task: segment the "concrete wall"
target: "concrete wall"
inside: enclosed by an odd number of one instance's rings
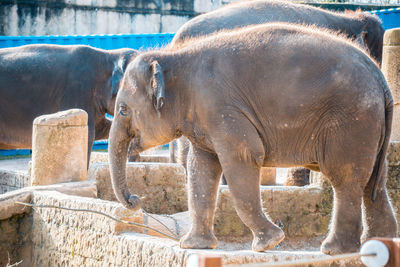
[[[16,215],[6,220],[0,220],[0,266],[10,266],[18,262],[22,262],[17,266],[22,267],[27,267],[31,266],[31,252],[32,250],[31,243],[32,216],[24,214],[19,214],[21,215]]]
[[[191,18],[202,13],[211,11],[231,2],[244,1],[247,0],[0,0],[0,35],[16,36],[21,35],[71,35],[104,34],[153,33],[166,32],[176,32],[181,25]],[[363,0],[369,6],[361,5],[332,5],[322,7],[332,9],[376,9],[380,8],[381,0]],[[388,5],[400,4],[399,0],[386,0],[382,2]],[[355,1],[343,1],[350,4]],[[308,2],[321,2],[313,0]]]
[[[174,32],[184,23],[191,18],[201,13],[215,9],[232,0],[153,0],[149,1],[141,0],[27,0],[1,0],[0,5],[0,35],[9,35],[13,36],[24,35],[60,35],[113,34]]]
[[[28,186],[30,183],[30,177],[28,174],[21,172],[5,170],[0,170],[0,194],[2,194]]]

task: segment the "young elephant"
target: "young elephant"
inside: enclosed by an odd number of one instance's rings
[[[316,29],[284,24],[266,24],[242,29],[234,32],[225,32],[200,40],[196,40],[179,50],[163,50],[144,53],[129,64],[117,97],[115,116],[110,133],[110,158],[113,189],[119,201],[130,209],[140,208],[140,200],[127,189],[125,172],[126,156],[129,143],[133,138],[133,149],[138,152],[166,143],[182,135],[191,141],[188,163],[189,208],[192,228],[180,242],[181,248],[216,248],[217,241],[213,233],[213,221],[219,180],[222,169],[226,177],[239,218],[251,229],[254,237],[252,247],[256,252],[271,249],[284,239],[284,232],[268,219],[261,209],[259,182],[260,167],[277,167],[302,166],[321,171],[329,178],[335,190],[334,207],[330,232],[322,245],[322,252],[330,254],[358,251],[363,228],[361,202],[364,204],[364,228],[363,239],[373,236],[385,236],[392,237],[396,235],[396,221],[385,188],[386,167],[385,158],[390,136],[393,107],[391,93],[383,76],[376,64],[361,50],[348,41]]]
[[[32,144],[32,125],[34,118],[42,115],[73,108],[79,108],[85,110],[88,114],[89,142],[88,152],[90,157],[93,140],[107,139],[112,122],[105,118],[105,113],[113,114],[116,97],[121,79],[128,63],[137,55],[137,51],[132,49],[120,49],[108,51],[80,45],[63,46],[59,45],[43,45],[39,44],[0,49],[0,149],[30,148]]]
[[[361,12],[349,12],[345,13],[333,12],[312,6],[285,1],[269,0],[259,0],[255,1],[245,1],[228,5],[211,12],[195,17],[184,24],[175,35],[170,45],[172,47],[183,47],[188,40],[208,35],[221,30],[230,30],[254,24],[261,24],[269,22],[286,22],[302,24],[308,24],[340,32],[352,39],[357,39],[377,62],[380,64],[382,55],[383,40],[384,30],[381,22],[378,17],[369,13]],[[189,141],[183,137],[177,140],[177,151],[171,159],[176,162],[181,163],[186,169],[186,160],[188,151]],[[301,168],[296,168],[297,172],[303,174],[304,179],[295,179],[294,175],[289,175],[286,180],[285,184],[301,186],[309,183],[309,179],[308,170]],[[289,173],[294,173],[296,170],[290,170]]]

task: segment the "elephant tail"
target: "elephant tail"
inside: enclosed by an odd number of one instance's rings
[[[390,137],[392,126],[393,113],[394,109],[394,105],[392,95],[388,87],[389,86],[385,86],[384,94],[385,100],[385,126],[382,145],[381,143],[379,152],[377,156],[374,168],[369,182],[373,182],[373,186],[371,194],[371,200],[375,201],[377,193],[383,189],[385,185],[386,181],[385,168],[385,164],[386,156],[390,141]]]

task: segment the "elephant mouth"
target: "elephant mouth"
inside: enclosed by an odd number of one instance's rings
[[[143,151],[141,141],[140,134],[136,133],[132,139],[131,142],[131,152],[138,154],[142,152]]]

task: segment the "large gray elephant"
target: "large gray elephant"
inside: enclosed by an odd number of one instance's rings
[[[128,63],[137,55],[137,51],[132,49],[104,50],[78,45],[67,46],[55,45],[27,45],[19,47],[0,49],[0,149],[30,148],[32,143],[32,124],[35,117],[42,115],[73,108],[79,108],[85,110],[88,114],[89,142],[89,155],[94,140],[107,139],[112,122],[105,118],[106,113],[113,114],[116,96],[125,69]]]
[[[393,109],[393,100],[385,78],[371,58],[349,41],[313,28],[271,23],[218,34],[207,38],[195,40],[181,49],[168,49],[140,54],[127,68],[117,97],[115,117],[111,127],[109,152],[113,190],[118,200],[129,209],[140,208],[140,198],[130,193],[127,187],[125,168],[128,146],[133,138],[133,149],[138,152],[166,143],[183,135],[191,141],[188,163],[189,208],[191,221],[190,232],[180,241],[181,248],[216,248],[217,240],[213,233],[213,221],[220,173],[224,171],[238,216],[251,230],[254,236],[252,247],[256,252],[274,248],[284,237],[283,231],[268,219],[261,209],[259,181],[260,167],[280,167],[301,166],[320,171],[330,180],[335,191],[333,216],[330,231],[321,248],[324,253],[333,254],[358,250],[363,229],[362,240],[374,236],[396,236],[397,225],[386,191],[386,168],[385,157],[390,137]]]
[[[355,12],[348,11],[344,13],[334,12],[303,4],[293,3],[288,1],[266,0],[258,0],[256,1],[244,1],[227,5],[214,11],[195,17],[184,24],[176,33],[171,43],[172,47],[181,46],[189,39],[207,35],[223,30],[229,30],[250,25],[272,22],[284,22],[300,24],[314,25],[318,27],[325,28],[342,33],[351,39],[357,39],[369,52],[372,57],[380,64],[382,56],[384,30],[380,19],[375,15],[359,11]]]
[[[370,54],[379,64],[381,63],[384,30],[381,22],[378,17],[369,13],[361,12],[349,12],[345,13],[333,12],[307,5],[284,1],[268,0],[260,0],[258,1],[245,1],[231,4],[208,13],[195,17],[184,24],[175,35],[170,45],[172,47],[179,47],[184,46],[186,42],[192,38],[196,38],[214,33],[223,30],[230,30],[254,24],[261,24],[269,22],[285,22],[303,24],[310,24],[335,31],[341,32],[349,38],[358,40]],[[173,161],[181,164],[186,168],[186,162],[189,149],[189,141],[183,137],[177,140],[177,149],[176,153],[170,153]],[[309,183],[309,171],[302,168],[297,168],[288,172],[298,174],[305,179],[297,179],[293,176],[289,176],[284,184],[301,186]]]

